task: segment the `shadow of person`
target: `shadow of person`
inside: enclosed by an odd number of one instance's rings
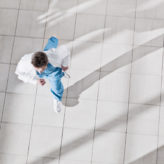
[[[145,45],[141,45],[127,52],[115,59],[101,67],[97,69],[85,77],[76,82],[72,85],[65,89],[65,92],[67,92],[67,101],[61,103],[66,106],[74,106],[78,104],[79,102],[79,100],[80,94],[86,90],[94,84],[94,83],[108,75],[116,70],[129,64],[136,61],[145,56],[148,55],[153,52],[158,50],[158,49],[162,47],[155,47],[150,49],[146,51],[147,52],[142,54],[140,53],[136,53],[135,56],[134,55],[132,60],[132,51],[138,51]],[[156,38],[153,39],[148,42],[146,42],[146,46],[150,41],[150,44],[152,41],[158,39]],[[69,98],[73,98],[77,101],[69,101]],[[162,35],[158,36],[161,37],[161,36]],[[107,70],[105,71],[102,70]]]

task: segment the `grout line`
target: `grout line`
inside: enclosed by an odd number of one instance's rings
[[[159,111],[158,126],[158,130],[157,145],[156,160],[156,164],[158,164],[158,155],[160,147],[159,146],[159,140],[160,134],[159,136],[160,131],[160,127],[161,113],[162,99],[162,89],[163,83],[162,85],[163,81],[163,76],[161,76],[161,85],[160,100],[160,106]],[[164,68],[163,66],[164,62],[164,51],[163,49],[162,62],[161,75],[163,74]],[[163,47],[164,45],[164,35],[163,37]]]
[[[33,114],[31,124],[30,134],[28,148],[27,155],[26,164],[28,164],[29,155],[30,149],[31,140],[32,136],[33,125],[34,119],[35,109],[37,97],[38,85],[37,83],[36,88],[35,97],[33,110]],[[45,37],[46,30],[47,20],[46,22],[44,25],[44,32],[43,36],[45,36],[43,38]],[[42,47],[43,49],[44,43],[44,39],[43,40]],[[50,0],[48,0],[48,5],[49,7],[50,1]],[[50,9],[48,7],[47,11]],[[47,17],[45,18],[47,19]]]
[[[64,136],[65,123],[66,109],[67,108],[65,105],[65,110],[63,118],[63,124],[61,138],[60,148],[59,153],[58,164],[60,164],[60,160],[62,151],[63,135]],[[74,30],[73,39],[70,41],[72,41],[70,51],[71,51],[70,60],[69,67],[71,67],[72,58],[73,50],[73,42],[75,38],[76,25],[77,17],[77,8],[76,10],[75,19]],[[65,100],[65,104],[67,104],[68,92],[68,88],[70,80],[71,79],[68,79],[67,84],[66,95]],[[78,0],[76,1],[76,5],[77,7]]]
[[[103,47],[105,35],[105,30],[104,30],[103,33],[103,38],[100,44],[101,44],[101,49],[100,62],[100,66],[99,77],[98,84],[97,97],[97,101],[95,114],[95,118],[93,132],[93,140],[92,144],[91,157],[91,164],[93,163],[93,158],[94,146],[95,140],[96,130],[97,132],[96,127],[96,123],[97,117],[98,107],[99,97],[100,85],[101,73],[101,69],[103,57]],[[104,1],[106,2],[105,14],[104,19],[104,28],[105,29],[106,23],[107,17],[106,12],[107,14],[108,5],[109,1],[108,0]]]
[[[0,129],[1,127],[2,122],[5,106],[7,92],[7,89],[9,81],[9,78],[11,67],[12,56],[14,47],[15,39],[15,37],[17,29],[18,20],[19,16],[19,12],[21,1],[21,0],[19,2],[19,7],[17,11],[16,23],[15,28],[13,41],[11,51],[11,55],[9,65],[8,63],[9,67],[8,72],[6,85],[5,92],[4,100],[2,110],[2,114],[0,120]]]
[[[130,96],[131,86],[132,72],[132,67],[133,57],[134,49],[133,51],[134,45],[134,40],[135,34],[136,20],[136,16],[137,4],[137,0],[136,0],[135,4],[136,2],[135,10],[134,25],[133,36],[132,49],[131,64],[130,72],[129,85],[129,92],[128,101],[127,116],[126,123],[125,138],[124,149],[123,160],[123,164],[125,164],[126,155],[127,141],[128,126],[128,122],[129,122],[128,118],[130,109],[129,110],[130,106]]]

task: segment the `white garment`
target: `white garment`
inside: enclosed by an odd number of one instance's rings
[[[17,66],[16,69],[15,73],[17,74],[19,79],[26,83],[29,83],[36,84],[38,78],[36,74],[36,71],[32,64],[31,65],[32,55],[35,53],[29,53],[31,54],[26,54],[26,55],[22,57]],[[47,55],[49,63],[51,63],[53,66],[58,67],[65,66],[66,68],[69,64],[70,58],[70,52],[65,46],[61,46],[57,48],[53,48],[47,51],[42,51]]]

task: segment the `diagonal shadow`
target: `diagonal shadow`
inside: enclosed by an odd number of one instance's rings
[[[99,80],[100,80],[111,73],[118,69],[136,61],[145,56],[157,50],[162,47],[155,47],[152,49],[151,49],[144,54],[137,53],[134,57],[133,55],[133,62],[132,59],[132,51],[137,51],[143,47],[144,45],[141,45],[125,53],[119,57],[113,60],[102,67],[99,68],[94,71],[85,77],[81,79],[72,85],[65,89],[65,94],[67,90],[67,98],[74,98],[77,101],[69,101],[69,99],[65,102],[61,102],[66,106],[74,106],[78,104],[79,103],[78,100],[80,96],[80,94],[86,90]],[[159,38],[164,35],[162,35],[160,36],[145,43],[145,46],[146,45]],[[107,70],[109,71],[103,71],[103,70]],[[101,73],[101,75],[98,74]]]
[[[93,131],[89,131],[89,132],[74,140],[69,143],[62,145],[62,151],[61,155],[64,155],[69,153],[69,152],[78,148],[85,144],[86,144],[92,140],[94,138],[91,138],[87,137],[91,134],[93,134]],[[111,121],[105,123],[100,126],[97,127],[97,129],[103,129],[107,127],[109,128],[105,130],[108,131],[108,132],[120,125],[122,122],[123,124],[123,120],[119,118],[126,117],[127,117],[127,113],[124,113],[119,117]],[[136,117],[141,114],[147,111],[147,109],[148,111],[150,106],[146,106],[148,107],[144,109],[146,110],[137,110],[141,108],[138,106],[134,108],[133,109],[134,113],[135,111],[135,115]],[[50,151],[46,155],[45,153],[45,157],[49,157],[53,155],[51,154],[59,154],[59,149],[58,149]],[[156,95],[155,97],[144,103],[148,104],[157,99],[160,95]],[[29,163],[32,164],[39,164],[37,163],[41,160],[39,159],[37,159],[32,162]],[[96,138],[100,137],[105,133],[97,133]],[[130,117],[129,119],[130,121],[132,117]],[[50,161],[53,160],[55,159],[50,159]],[[59,156],[55,157],[58,158],[58,157]]]
[[[75,94],[77,98],[77,100],[76,104],[70,104],[67,101],[66,107],[68,104],[71,106],[73,106],[77,104],[78,103],[78,99],[81,93],[92,85],[98,80],[100,80],[99,75],[98,77],[97,72],[100,72],[102,69],[109,70],[108,72],[104,72],[102,76],[100,77],[102,78],[106,76],[117,69],[122,67],[130,63],[131,63],[131,59],[130,54],[131,56],[131,51],[130,51],[126,53],[112,61],[100,68],[96,70],[84,78],[80,80],[71,86],[67,88],[70,93],[71,90],[72,94]],[[92,130],[87,133],[71,142],[64,145],[62,145],[62,155],[68,154],[70,151],[74,150],[91,141],[91,140],[92,139],[87,137],[94,133],[93,132]],[[111,121],[105,123],[98,127],[96,128],[99,129],[103,129],[107,127],[109,128],[105,131],[110,131],[121,124],[123,120],[121,121],[120,122],[120,118],[125,117],[127,117],[127,113],[124,113],[119,117]],[[133,108],[134,113],[135,111],[136,116],[148,111],[150,106],[147,106],[147,109],[144,110],[137,110],[139,109],[138,105],[136,108]],[[59,154],[59,149],[58,149],[50,151],[46,155],[45,153],[45,157],[49,157],[53,155],[51,154]],[[144,103],[149,104],[153,101],[156,101],[160,95],[156,95],[155,97],[151,99],[147,102]],[[148,51],[146,54],[143,55],[147,55],[152,52],[155,51],[161,47],[155,47],[154,50],[152,50]],[[32,162],[29,163],[31,164],[38,164],[40,160],[41,159],[37,159]],[[142,55],[137,55],[139,56],[135,56],[135,61],[143,57]],[[133,50],[139,50],[144,45],[134,48]],[[98,133],[96,136],[96,138],[100,137],[104,133]],[[55,159],[50,159],[50,161],[54,160]],[[59,156],[55,157],[58,158]],[[151,39],[150,43],[152,41]],[[131,119],[130,117],[129,121]]]

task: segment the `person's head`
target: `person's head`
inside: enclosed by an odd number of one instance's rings
[[[42,72],[46,69],[48,63],[48,59],[46,54],[43,52],[35,52],[32,57],[32,58],[31,62],[34,67],[36,70],[37,71],[41,73]]]

